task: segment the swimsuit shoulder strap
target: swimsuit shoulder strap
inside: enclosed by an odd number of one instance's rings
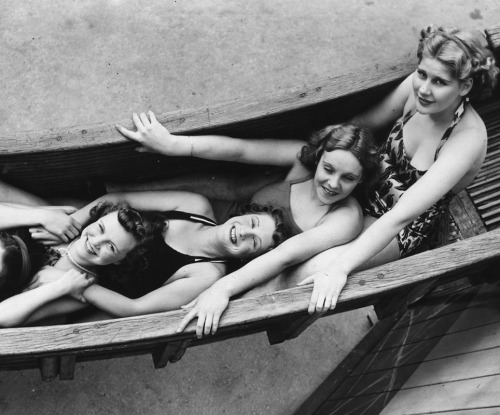
[[[216,226],[217,224],[213,219],[206,217],[202,215],[180,211],[166,211],[161,213],[164,219],[178,219],[190,221],[192,222],[205,224],[211,226]]]
[[[435,154],[435,159],[436,159],[442,147],[447,140],[449,138],[455,127],[460,121],[463,117],[464,113],[465,113],[468,101],[469,100],[465,99],[461,103],[455,112],[453,119],[443,135],[441,139]]]

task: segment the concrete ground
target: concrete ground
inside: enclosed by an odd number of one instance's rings
[[[483,29],[500,22],[500,7],[496,0],[426,0],[412,1],[390,0],[310,0],[238,1],[194,0],[189,2],[152,0],[146,1],[97,0],[73,1],[53,0],[49,2],[0,0],[0,78],[2,97],[0,104],[0,132],[43,129],[124,119],[133,112],[150,109],[159,112],[206,105],[298,85],[407,52],[415,47],[420,28],[431,23]],[[279,346],[268,346],[265,335],[255,335],[188,350],[182,361],[155,372],[149,356],[78,364],[74,381],[42,383],[38,371],[0,372],[0,413],[4,415],[37,413],[43,414],[290,414],[331,371],[369,329],[366,309],[322,319],[296,339]]]

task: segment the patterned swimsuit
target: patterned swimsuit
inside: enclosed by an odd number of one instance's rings
[[[369,206],[365,207],[365,213],[378,218],[391,209],[397,202],[403,193],[425,174],[426,170],[418,170],[411,163],[406,154],[403,137],[403,127],[415,113],[416,109],[409,111],[397,121],[390,133],[388,138],[382,149],[381,164],[380,162],[381,174],[380,185],[371,191],[368,197]],[[402,230],[397,237],[401,258],[411,255],[430,234],[447,208],[454,194],[451,190],[433,205]],[[434,157],[434,162],[437,158],[440,150],[451,134],[455,126],[460,122],[466,109],[466,103],[464,100],[455,112],[453,120],[441,139]]]

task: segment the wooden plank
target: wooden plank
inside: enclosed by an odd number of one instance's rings
[[[311,415],[316,414],[324,402],[330,397],[331,393],[339,387],[352,370],[366,354],[369,351],[381,340],[390,328],[394,325],[397,320],[397,315],[392,315],[378,322],[363,338],[348,355],[321,384],[309,398],[301,404],[301,406],[295,411],[293,415]]]
[[[68,355],[64,355],[60,357],[59,378],[61,380],[71,380],[74,378],[74,374],[76,361],[76,354],[72,354]]]
[[[500,347],[500,322],[490,324],[473,328],[463,332],[447,334],[441,337],[433,338],[390,349],[384,350],[379,353],[366,356],[357,368],[353,371],[353,375],[358,375],[392,369],[410,365],[421,362],[439,359],[451,356]]]
[[[19,356],[29,356],[33,357],[50,353],[67,353],[73,351],[88,351],[95,348],[128,347],[195,338],[195,322],[191,323],[183,334],[175,331],[187,310],[179,310],[170,312],[120,319],[55,326],[2,329],[0,339],[0,361]],[[485,267],[495,263],[500,257],[500,229],[444,247],[372,269],[353,274],[340,296],[336,312],[359,307],[360,303],[365,305],[381,295],[404,285],[413,284],[435,278],[443,278],[461,275],[465,272],[479,271]],[[274,320],[300,313],[306,315],[312,288],[312,286],[293,288],[256,297],[233,300],[220,322],[220,329],[213,339],[232,331],[240,331],[242,326],[249,329],[264,330]],[[421,263],[427,263],[425,269],[421,268]]]
[[[462,411],[463,410],[453,411],[451,412],[447,411],[443,412],[439,412],[439,415],[498,415],[500,412],[500,406],[493,406],[495,407],[483,408],[473,408]],[[430,412],[427,414],[438,414],[435,412]]]
[[[425,340],[442,334],[442,327],[450,327],[447,333],[464,331],[469,329],[494,323],[500,322],[500,303],[498,299],[498,287],[494,287],[484,284],[480,291],[470,290],[465,293],[458,293],[445,299],[440,299],[441,302],[435,302],[434,299],[426,301],[420,311],[412,309],[408,310],[402,318],[388,334],[384,340],[384,344],[379,347],[378,351],[401,346],[400,339],[404,338],[406,344]],[[403,320],[409,322],[400,326],[399,322]],[[469,298],[474,295],[472,302]],[[450,323],[454,323],[452,327]]]
[[[334,402],[328,401],[325,403],[315,415],[341,415],[380,414],[381,411],[395,394],[395,392],[389,392],[385,394],[371,395],[365,395],[361,396],[356,399],[348,399]],[[398,415],[406,414],[408,412],[403,412]],[[335,403],[335,407],[332,407],[332,403]]]
[[[485,30],[485,33],[489,44],[492,49],[497,53],[498,53],[498,49],[500,49],[500,25],[496,25],[492,27]]]
[[[454,197],[450,204],[449,209],[458,227],[463,238],[468,238],[486,232],[486,229],[480,216],[477,212],[471,198],[466,191],[464,191]]]
[[[321,317],[325,314],[323,313],[317,313],[313,315],[301,316],[286,320],[278,324],[272,325],[266,330],[269,343],[272,345],[281,343],[287,340],[295,338]]]
[[[43,381],[50,381],[54,379],[58,376],[59,370],[59,357],[45,357],[40,359],[40,368],[41,376]]]
[[[364,395],[371,395],[393,391],[396,392],[412,388],[484,377],[485,376],[500,375],[500,362],[498,358],[499,348],[495,348],[429,361],[420,362],[400,367],[396,370],[391,369],[350,377],[330,396],[330,400],[339,399],[355,398]]]
[[[498,358],[499,348],[493,348],[434,360],[423,362],[404,385],[402,389],[406,389],[430,385],[484,377],[487,376],[500,375],[500,359]]]
[[[430,302],[428,300],[411,309],[404,311],[403,317],[399,321],[403,320],[407,321],[406,325],[398,330],[393,328],[399,324],[397,315],[393,315],[375,326],[373,330],[383,328],[383,332],[375,339],[372,332],[368,333],[352,354],[348,355],[345,360],[298,409],[295,415],[306,415],[323,413],[328,414],[333,405],[323,404],[325,401],[348,396],[352,393],[357,396],[362,395],[365,390],[384,391],[390,385],[403,385],[417,367],[417,365],[410,367],[403,367],[396,371],[376,372],[372,374],[357,376],[352,375],[358,365],[365,360],[367,355],[373,355],[375,361],[377,357],[375,351],[387,349],[387,344],[390,334],[397,331],[398,345],[410,338],[403,330],[408,330],[412,334],[414,327],[410,331],[407,326],[412,326],[411,322],[421,317],[425,320],[415,323],[423,327],[422,331],[436,326],[431,319],[438,319],[440,315],[453,317],[440,328],[443,332],[456,320],[477,289],[469,288],[461,292],[454,292],[446,297],[433,298]],[[362,402],[373,411],[375,406],[382,408],[384,400],[373,399],[373,393]],[[363,409],[357,401],[353,408],[350,403],[344,400],[339,414],[351,407],[354,414]],[[389,358],[397,359],[397,353],[389,354]],[[493,293],[490,298],[497,299],[497,295]],[[457,313],[457,302],[461,305]],[[432,347],[429,343],[427,351]],[[364,355],[360,354],[364,351]]]
[[[478,408],[500,407],[500,394],[497,393],[500,388],[500,375],[479,378],[404,390],[400,391],[390,402],[387,406],[381,413],[381,415],[389,415],[437,413],[447,411],[466,410],[470,410]]]
[[[169,362],[173,363],[179,361],[182,357],[189,346],[191,342],[190,340],[183,340],[185,341],[171,342],[160,344],[156,347],[152,355],[155,369],[164,368]]]
[[[416,58],[406,55],[378,64],[361,67],[339,76],[325,79],[306,85],[291,88],[257,97],[249,97],[207,107],[184,110],[158,115],[157,119],[175,133],[192,133],[202,130],[241,123],[247,124],[270,116],[289,112],[335,100],[339,100],[355,95],[359,96],[361,92],[399,81],[415,69]],[[117,131],[114,126],[116,122],[95,124],[84,127],[80,126],[41,131],[33,131],[0,135],[0,154],[18,154],[38,152],[71,150],[122,143],[124,139]],[[129,129],[133,127],[131,119],[118,121]]]

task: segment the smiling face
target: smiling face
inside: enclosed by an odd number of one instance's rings
[[[337,149],[332,151],[324,151],[319,161],[314,178],[314,188],[318,199],[322,204],[329,205],[341,201],[350,195],[362,178],[363,169],[357,158],[350,151]]]
[[[273,234],[277,228],[273,217],[270,213],[253,213],[231,218],[218,227],[218,238],[224,250],[227,257],[232,258],[249,259],[262,254],[270,250],[274,245]]]
[[[136,247],[138,243],[134,236],[126,230],[119,222],[117,212],[113,212],[104,216],[85,228],[82,232],[81,237],[72,244],[72,254],[77,262],[82,265],[93,266],[102,266],[117,263],[124,259],[129,252]]]
[[[420,114],[437,114],[448,110],[453,111],[457,108],[463,98],[469,91],[472,85],[472,80],[459,81],[451,72],[449,68],[436,59],[424,56],[418,66],[413,76],[413,88],[416,101],[416,107]]]

